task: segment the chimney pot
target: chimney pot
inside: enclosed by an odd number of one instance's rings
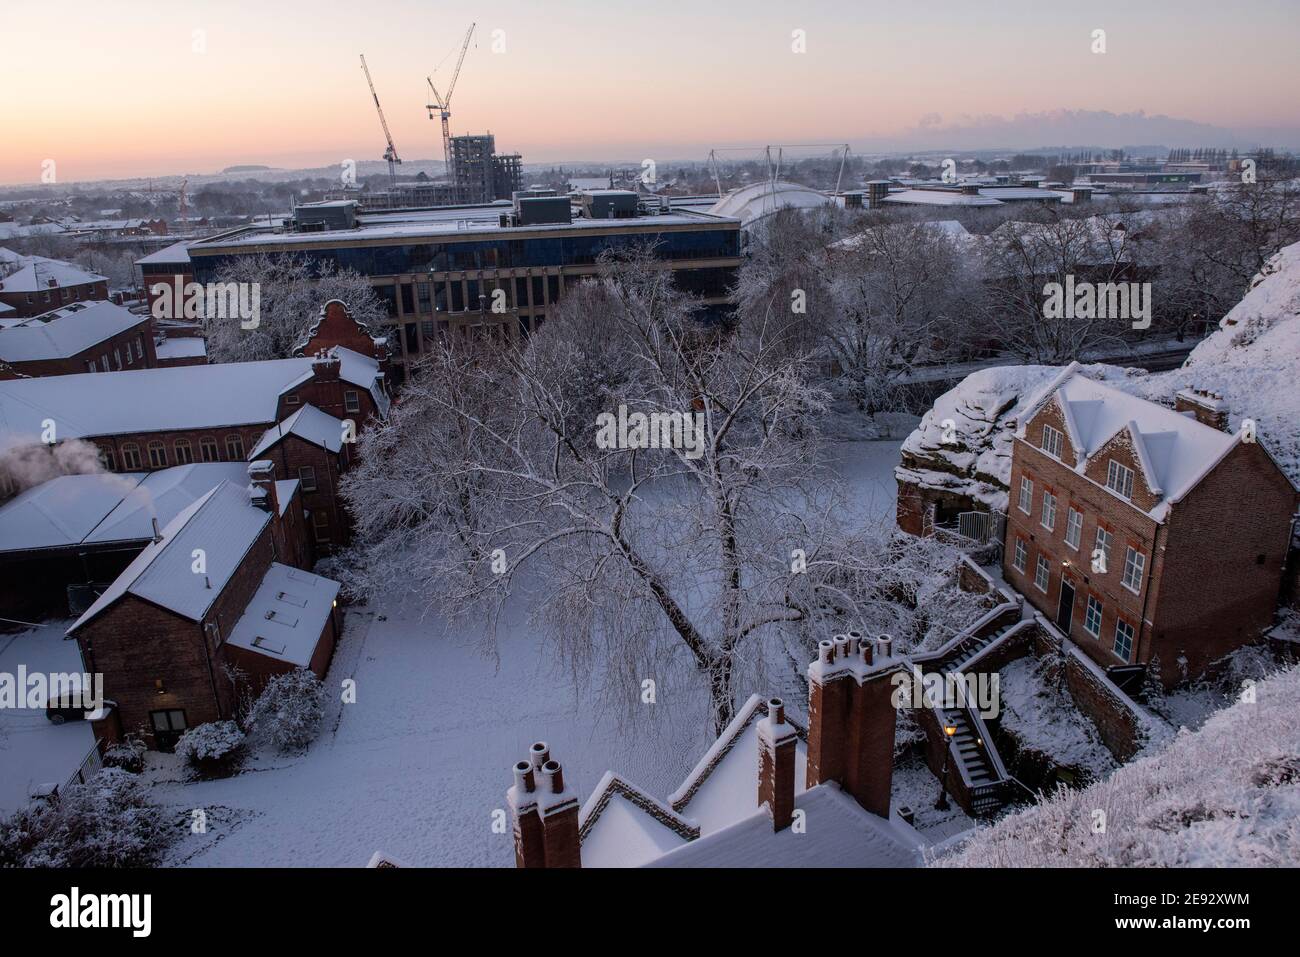
[[[163,538],[160,531],[158,520],[156,515],[151,517],[151,521],[153,534],[153,542],[156,543],[161,542]]]
[[[541,770],[546,763],[550,761],[549,746],[544,742],[535,742],[530,749],[530,756],[534,769]]]
[[[833,642],[829,639],[821,639],[818,644],[818,650],[819,660],[824,664],[829,664],[833,661],[834,647]]]
[[[882,658],[889,658],[892,654],[892,638],[886,634],[881,634],[878,639],[878,644]]]
[[[528,761],[520,761],[514,766],[515,781],[518,792],[524,794],[533,792],[535,785],[532,766]]]
[[[550,781],[550,793],[555,794],[561,794],[564,790],[564,785],[562,768],[558,761],[548,760],[542,765],[542,772]]]
[[[784,724],[784,707],[783,700],[779,698],[772,698],[768,700],[768,715],[773,726],[778,726]]]

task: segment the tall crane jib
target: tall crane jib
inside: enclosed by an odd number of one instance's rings
[[[459,191],[458,177],[451,161],[449,124],[451,99],[476,23],[471,23],[464,38],[456,65],[447,89],[446,97],[442,96],[432,82],[431,77],[425,77],[432,94],[433,102],[427,105],[430,119],[434,119],[436,112],[441,121],[441,127],[446,175]]]
[[[402,162],[397,152],[376,91],[363,53],[360,57],[362,67],[378,114],[387,144],[383,157],[388,163],[390,186],[395,186],[396,182],[395,166]]]

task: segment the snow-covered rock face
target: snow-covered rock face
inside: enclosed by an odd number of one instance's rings
[[[1259,438],[1292,480],[1300,484],[1300,244],[1293,244],[1271,259],[1244,297],[1223,319],[1219,329],[1196,347],[1182,368],[1158,374],[1106,365],[1080,366],[1083,374],[1134,395],[1172,407],[1176,393],[1185,388],[1208,389],[1223,396],[1229,408],[1229,424],[1235,432],[1244,418],[1253,418]],[[1012,442],[1018,418],[1060,369],[1053,366],[1020,366],[988,369],[973,373],[939,399],[904,443],[896,478],[923,488],[963,495],[994,510],[1006,510]]]
[[[1018,420],[1035,398],[1061,370],[1056,366],[1028,365],[986,369],[975,372],[939,398],[902,445],[901,462],[895,473],[899,480],[927,488],[966,496],[994,510],[1005,511],[1010,480],[1012,443]],[[1127,370],[1113,366],[1099,364],[1080,367],[1084,374],[1128,390],[1128,384],[1145,375],[1141,370]]]

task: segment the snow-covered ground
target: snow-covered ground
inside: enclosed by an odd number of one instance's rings
[[[89,724],[83,721],[70,721],[56,727],[48,721],[43,710],[0,708],[0,816],[11,813],[27,803],[33,785],[51,782],[62,785],[76,770],[95,742]],[[50,623],[20,632],[0,635],[0,673],[16,676],[20,665],[25,665],[28,674],[81,673],[82,664],[76,643],[63,640],[69,621]]]
[[[151,755],[149,773],[157,782],[155,798],[178,810],[205,809],[207,833],[189,836],[172,852],[171,863],[198,866],[362,866],[377,849],[415,866],[507,866],[513,862],[512,834],[493,829],[494,811],[503,808],[512,766],[535,740],[547,740],[572,789],[584,797],[610,769],[657,795],[670,794],[713,740],[704,689],[659,683],[653,720],[620,726],[619,715],[597,713],[592,691],[577,691],[574,677],[558,667],[526,624],[527,607],[514,607],[499,636],[496,659],[484,655],[474,633],[448,633],[444,623],[393,609],[349,609],[345,632],[326,682],[335,700],[323,733],[303,756],[258,755],[243,773],[226,780],[186,783],[175,757]],[[844,480],[863,520],[893,521],[898,440],[837,442],[828,446],[828,463]],[[338,704],[340,683],[349,676],[356,679],[357,703]]]

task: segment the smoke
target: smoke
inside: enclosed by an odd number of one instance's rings
[[[53,445],[36,442],[24,437],[0,436],[0,500],[8,498],[25,490],[62,475],[85,474],[97,474],[104,471],[97,447],[92,443],[78,439],[66,440]]]

